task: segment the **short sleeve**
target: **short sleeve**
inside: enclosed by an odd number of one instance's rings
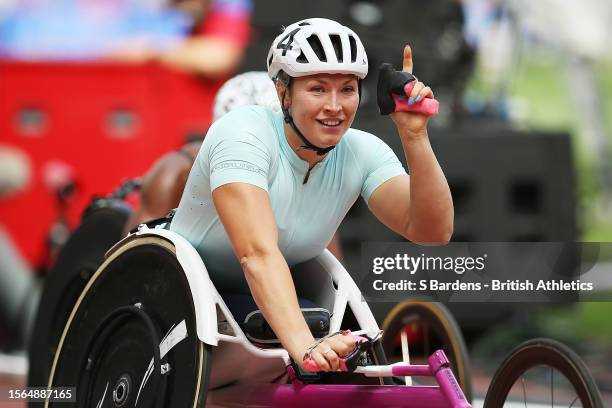
[[[384,142],[375,136],[367,134],[368,137],[361,147],[360,162],[363,162],[364,177],[365,179],[361,191],[361,195],[367,204],[373,192],[382,184],[393,177],[406,174],[406,172],[393,150]]]
[[[276,138],[271,124],[265,120],[265,116],[257,114],[251,107],[237,109],[223,116],[212,126],[205,140],[207,163],[210,179],[211,192],[222,185],[237,182],[252,184],[268,191],[268,181],[274,155]]]

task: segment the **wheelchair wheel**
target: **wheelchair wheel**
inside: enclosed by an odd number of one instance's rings
[[[546,406],[565,407],[602,408],[603,405],[599,391],[588,369],[580,357],[565,345],[550,339],[541,338],[528,341],[520,345],[510,352],[496,372],[489,386],[484,403],[484,408],[500,408],[514,404],[526,405],[540,403]]]
[[[158,237],[141,237],[127,242],[110,256],[95,273],[81,294],[65,326],[51,369],[49,385],[55,387],[76,387],[77,407],[200,407],[205,406],[211,362],[211,348],[197,338],[194,306],[188,282],[175,254],[175,248],[170,242]],[[53,402],[47,401],[44,406],[56,406]]]
[[[90,278],[103,261],[105,252],[122,238],[122,231],[130,214],[123,204],[117,201],[105,200],[103,207],[96,203],[104,200],[96,200],[93,205],[98,205],[94,210],[88,210],[88,214],[63,247],[54,266],[46,275],[31,338],[28,347],[29,366],[28,375],[28,387],[39,387],[47,385],[49,372],[63,330],[73,306]],[[30,406],[42,406],[42,404],[30,403]]]
[[[424,301],[406,301],[398,304],[387,314],[381,326],[383,331],[382,346],[388,359],[392,363],[402,360],[401,337],[401,331],[405,332],[408,338],[410,358],[411,363],[424,364],[426,359],[436,350],[443,349],[450,361],[452,369],[468,401],[472,400],[472,391],[470,363],[466,344],[458,324],[446,307],[440,303]]]

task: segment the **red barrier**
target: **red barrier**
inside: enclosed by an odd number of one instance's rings
[[[50,227],[59,214],[58,201],[45,183],[50,167],[72,169],[77,186],[77,192],[68,209],[67,219],[71,228],[76,225],[83,209],[95,194],[107,194],[126,178],[142,175],[154,161],[163,154],[180,146],[187,136],[196,132],[203,133],[210,124],[213,98],[222,81],[209,81],[190,75],[169,70],[154,64],[133,66],[129,65],[90,63],[34,63],[0,62],[0,143],[21,149],[31,158],[32,177],[25,190],[12,197],[0,199],[0,221],[8,230],[25,257],[34,267],[41,268],[46,260],[46,240]]]

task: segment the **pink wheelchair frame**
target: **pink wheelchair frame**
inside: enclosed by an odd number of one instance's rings
[[[471,408],[449,366],[449,362],[442,350],[438,350],[428,358],[428,365],[411,365],[403,363],[396,363],[391,365],[358,367],[354,372],[370,377],[407,376],[434,376],[439,386],[346,385],[306,384],[298,378],[292,366],[286,367],[292,384],[251,384],[232,386],[214,392],[213,405],[230,406],[285,407],[339,407],[343,406],[358,407],[396,407],[415,408],[419,407],[442,408]]]

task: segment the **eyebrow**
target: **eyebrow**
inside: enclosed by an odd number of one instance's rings
[[[330,81],[324,79],[314,78],[313,78],[309,81],[312,81],[323,84],[329,84]],[[347,80],[341,85],[345,85],[353,81],[353,80],[357,80],[357,78],[351,78]]]

